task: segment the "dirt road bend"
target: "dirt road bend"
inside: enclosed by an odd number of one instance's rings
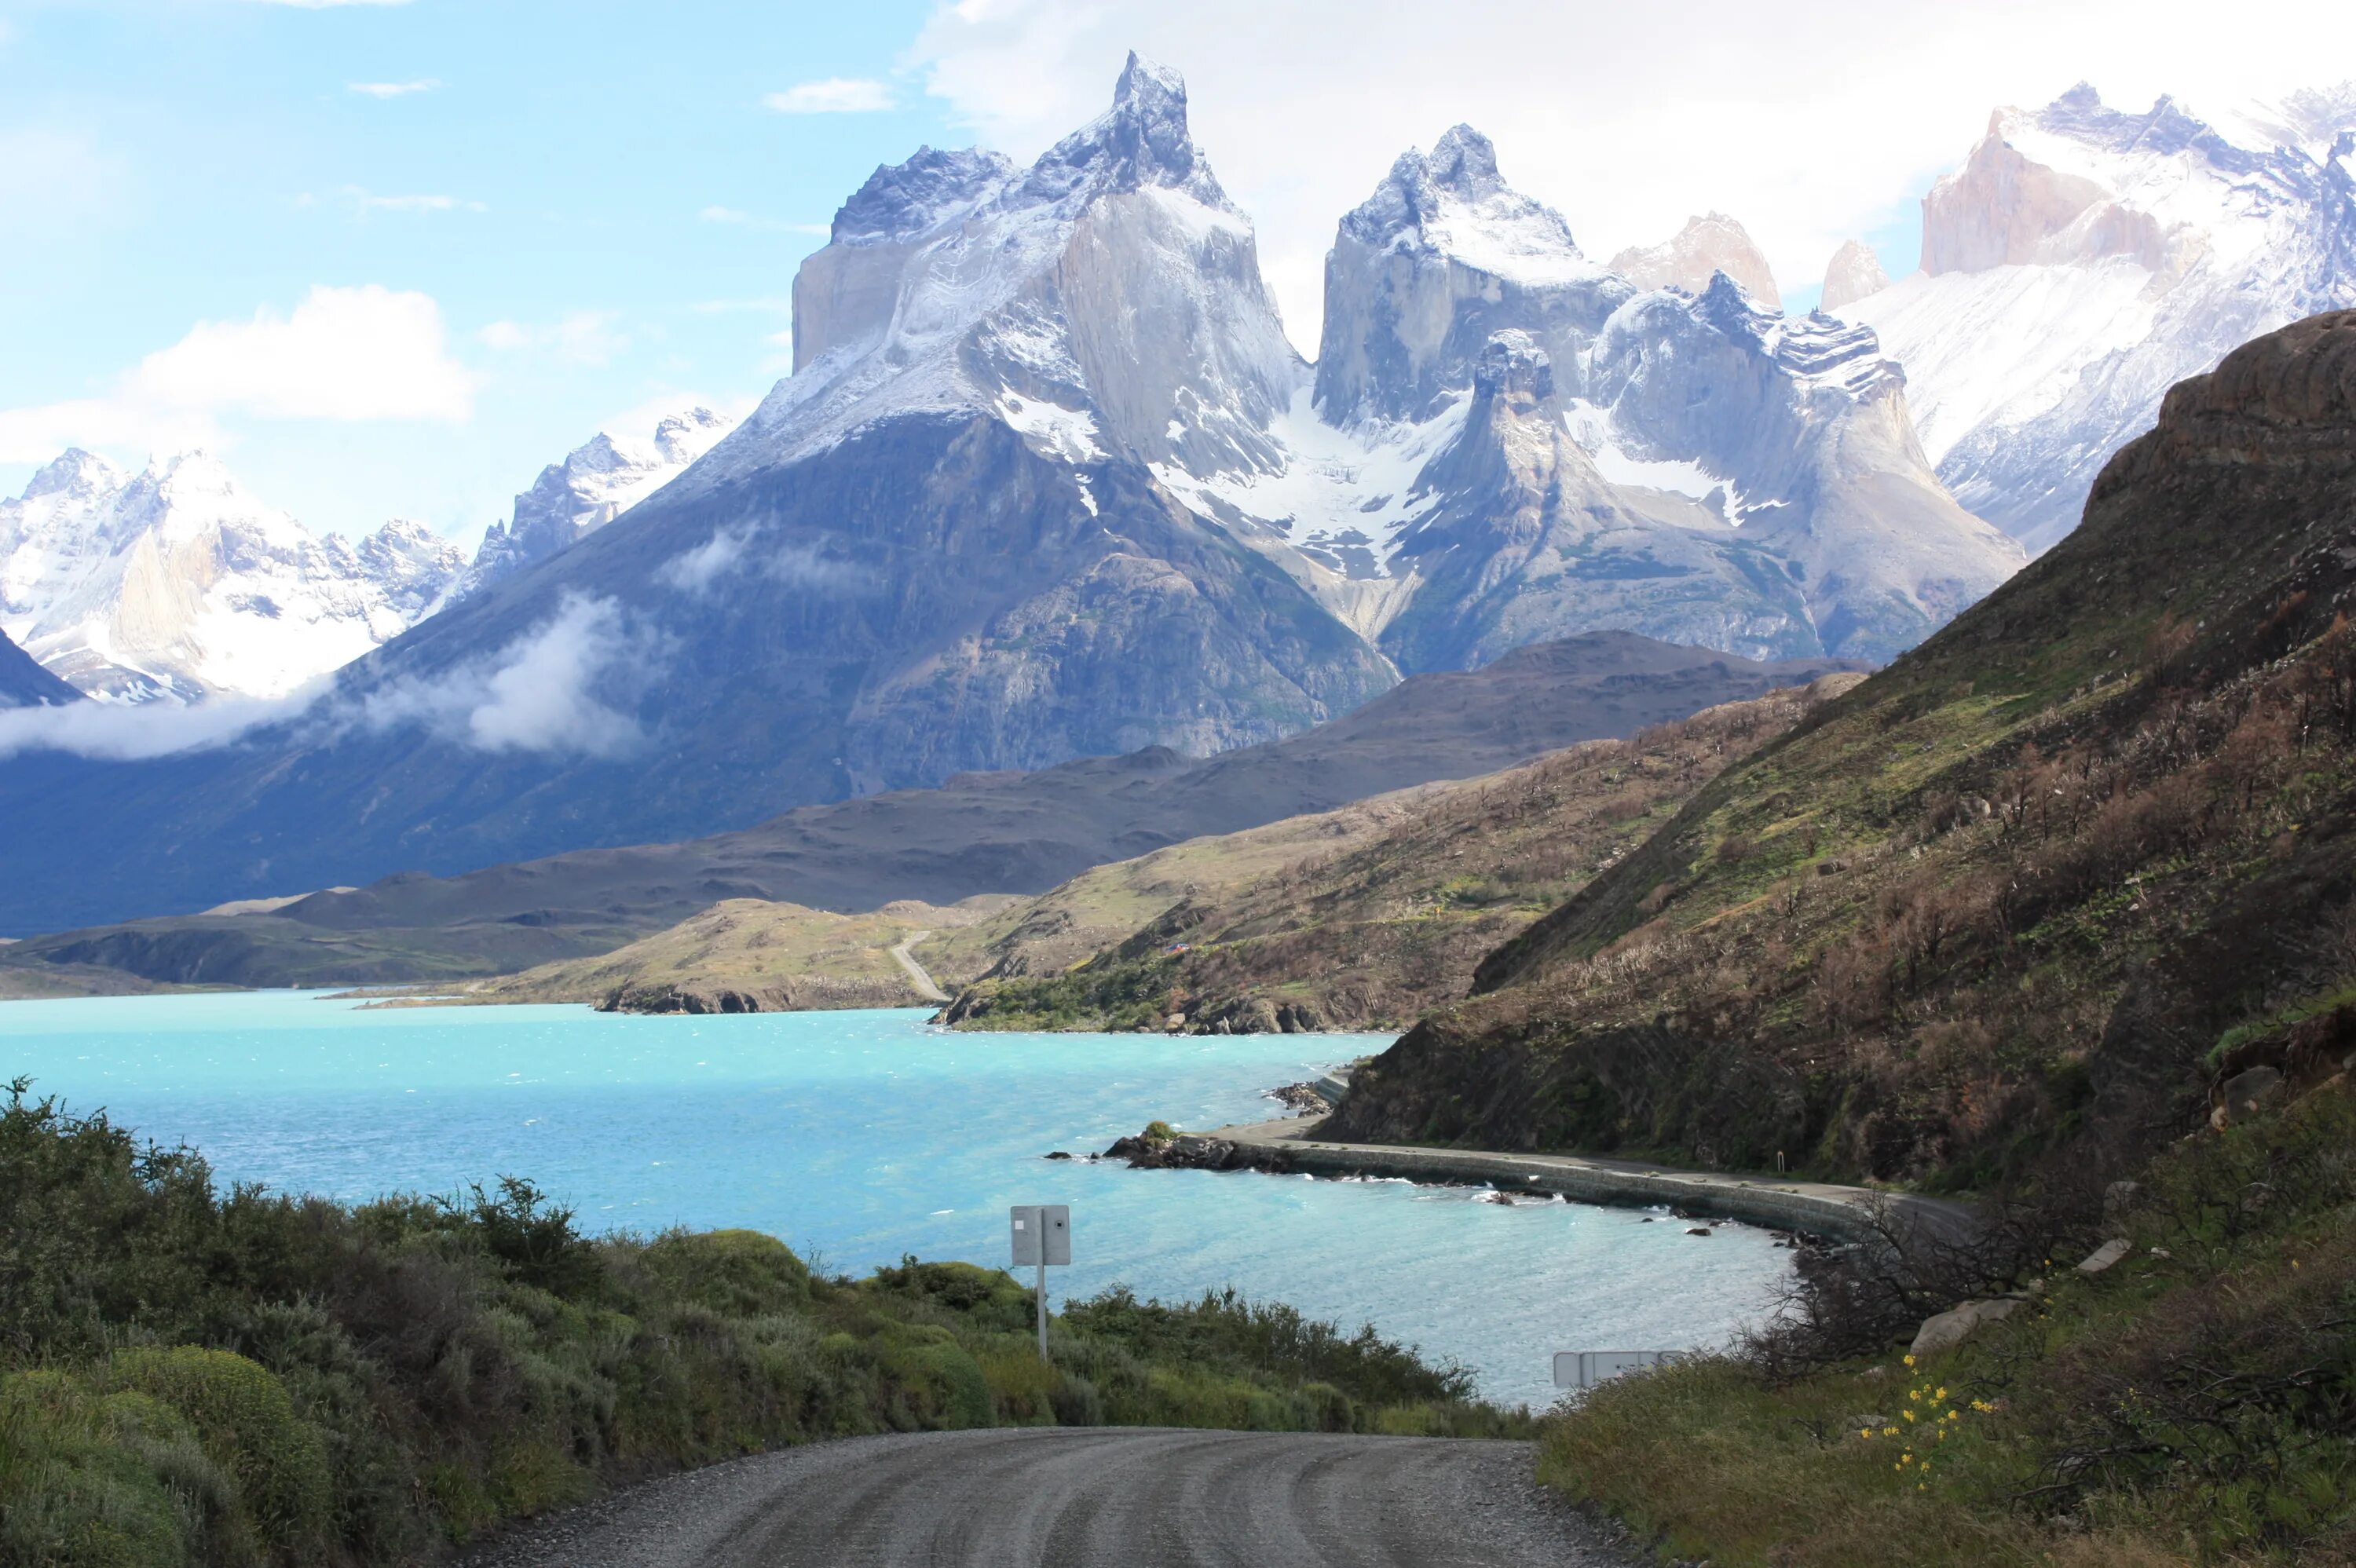
[[[1633,1568],[1635,1554],[1534,1484],[1528,1445],[1438,1439],[1132,1428],[1032,1428],[853,1438],[759,1456],[649,1483],[519,1532],[466,1559],[464,1568]]]
[[[898,944],[889,949],[890,954],[898,963],[921,996],[931,1001],[945,1003],[951,999],[914,956],[911,949],[932,935],[931,931],[920,931],[911,934]]]

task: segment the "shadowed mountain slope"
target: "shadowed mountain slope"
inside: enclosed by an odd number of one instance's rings
[[[1039,892],[1088,868],[1208,833],[1225,833],[1438,779],[1490,773],[1580,741],[1622,734],[1849,667],[1836,659],[1760,664],[1622,634],[1601,634],[1524,649],[1478,671],[1414,677],[1351,714],[1291,739],[1193,761],[1163,747],[1035,772],[963,774],[933,790],[904,791],[792,811],[752,828],[685,843],[578,851],[449,878],[403,873],[348,893],[322,892],[264,914],[156,919],[42,937],[11,950],[13,963],[34,957],[112,965],[154,977],[262,984],[373,981],[494,973],[610,948],[734,897],[847,911],[871,910],[903,897],[945,905],[980,892]]]

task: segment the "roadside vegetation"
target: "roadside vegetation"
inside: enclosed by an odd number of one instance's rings
[[[1463,1371],[1427,1365],[1398,1346],[1224,1294],[1171,1307],[1112,1291],[1051,1319],[1052,1366],[1036,1358],[1030,1292],[1001,1271],[910,1260],[861,1280],[825,1274],[769,1236],[740,1231],[590,1237],[530,1183],[511,1178],[439,1200],[400,1196],[355,1206],[218,1184],[199,1155],[150,1147],[102,1115],[72,1115],[18,1081],[0,1110],[0,1562],[77,1568],[427,1563],[509,1522],[587,1499],[606,1486],[774,1446],[840,1435],[988,1425],[1132,1424],[1526,1436],[1527,1415],[1471,1402]]]
[[[1976,1282],[1937,1257],[1910,1278],[1888,1253],[1864,1249],[1816,1261],[1782,1320],[1736,1357],[1691,1363],[1605,1385],[1543,1424],[1541,1477],[1626,1520],[1671,1556],[1732,1568],[1976,1568],[1981,1565],[2294,1564],[2315,1568],[2356,1563],[2356,1098],[2342,1074],[2287,1107],[2185,1142],[2157,1160],[2110,1211],[2040,1210],[2044,1231],[2013,1235],[2069,1252],[1983,1251]],[[1945,1355],[1905,1356],[1914,1322],[1965,1294],[2008,1288],[2021,1305]],[[2123,1260],[2092,1275],[2072,1266],[2106,1231],[2129,1243]]]
[[[1669,827],[1482,965],[1471,1000],[1429,1019],[1358,1074],[1325,1136],[1633,1151],[1728,1168],[1767,1167],[1973,1193],[1985,1223],[1965,1237],[1908,1232],[1799,1260],[1783,1311],[1740,1352],[1610,1384],[1546,1421],[1544,1478],[1647,1532],[1667,1559],[1775,1567],[2356,1563],[2356,785],[2355,315],[2288,327],[2170,392],[2158,429],[2113,458],[2077,531],[1911,655],[1698,791]]]

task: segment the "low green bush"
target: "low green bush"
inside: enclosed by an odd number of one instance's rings
[[[1472,1403],[1462,1371],[1428,1367],[1402,1347],[1227,1294],[1171,1307],[1114,1290],[1051,1318],[1052,1363],[1036,1357],[1032,1292],[1002,1271],[906,1259],[862,1280],[818,1275],[779,1241],[744,1231],[591,1237],[532,1184],[510,1178],[440,1201],[398,1197],[353,1207],[217,1186],[198,1156],[148,1147],[102,1116],[70,1115],[17,1083],[0,1109],[0,1562],[59,1568],[417,1563],[516,1520],[582,1500],[609,1483],[835,1435],[1021,1424],[1220,1424],[1261,1428],[1525,1433],[1528,1417]]]

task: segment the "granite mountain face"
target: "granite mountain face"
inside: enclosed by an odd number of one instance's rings
[[[60,706],[80,699],[81,694],[49,672],[0,632],[0,709]]]
[[[1699,292],[1646,286],[1583,257],[1562,217],[1507,185],[1487,138],[1459,125],[1427,153],[1409,151],[1340,227],[1327,261],[1323,337],[1311,389],[1270,426],[1280,457],[1271,468],[1157,474],[1192,506],[1249,537],[1285,543],[1287,566],[1407,671],[1473,665],[1533,638],[1615,628],[1763,657],[1829,653],[1884,661],[1910,646],[2017,569],[2019,547],[1954,503],[1931,471],[1911,430],[1901,371],[1880,356],[1871,332],[1762,308],[1732,276],[1713,270]],[[1740,227],[1714,215],[1700,229],[1740,236]],[[1710,249],[1688,229],[1684,260]]]
[[[2075,527],[2094,480],[2112,453],[2152,423],[2169,386],[2214,367],[2228,350],[2294,320],[2356,304],[2356,84],[2302,93],[2206,123],[2168,97],[2142,113],[2114,110],[2083,84],[2041,110],[2000,109],[1962,168],[1940,180],[1923,200],[1922,270],[1889,285],[1843,272],[1837,307],[1843,318],[1870,325],[1907,370],[1923,443],[1958,500],[2039,551]]]
[[[219,747],[133,765],[28,752],[0,766],[0,805],[63,836],[9,854],[72,858],[71,839],[103,822],[120,855],[151,833],[171,888],[130,914],[426,869],[445,872],[592,845],[685,837],[755,821],[789,806],[1161,744],[1198,755],[1281,737],[1355,708],[1412,672],[1475,667],[1537,639],[1614,629],[1761,656],[1892,657],[2006,576],[2019,551],[1944,496],[1910,430],[1902,379],[1865,329],[1765,313],[1724,275],[1699,293],[1644,289],[1581,256],[1561,218],[1504,183],[1488,142],[1465,127],[1405,158],[1341,227],[1328,266],[1327,334],[1313,372],[1290,348],[1259,273],[1253,233],[1190,137],[1180,79],[1132,57],[1108,112],[1022,169],[991,153],[923,151],[857,191],[796,280],[795,374],[711,449],[606,526],[580,528],[572,475],[547,475],[549,530],[519,515],[506,542],[574,533],[568,546],[502,567],[402,636],[341,670],[327,696]]]

